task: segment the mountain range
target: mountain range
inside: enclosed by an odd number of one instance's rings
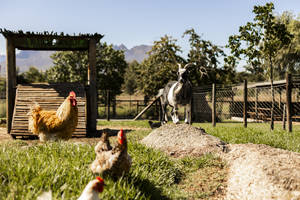
[[[18,66],[21,73],[26,71],[28,70],[30,66],[34,66],[43,71],[44,71],[49,68],[53,65],[52,60],[49,56],[55,52],[53,51],[35,51],[27,50],[25,51],[21,50],[16,53],[16,65]],[[120,50],[124,51],[125,59],[128,62],[135,60],[139,62],[143,61],[144,59],[148,57],[147,52],[153,47],[149,45],[140,45],[133,47],[129,49],[123,44],[119,45],[113,45],[114,50]],[[6,73],[6,56],[4,55],[0,55],[0,74],[3,75]]]

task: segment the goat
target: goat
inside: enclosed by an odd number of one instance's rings
[[[166,123],[168,121],[166,112],[167,110],[167,106],[169,105],[173,108],[171,114],[173,123],[177,124],[178,122],[179,124],[178,111],[178,105],[182,105],[185,106],[185,123],[191,124],[191,110],[192,90],[192,86],[189,80],[188,79],[188,72],[187,70],[189,66],[193,65],[192,63],[188,63],[190,64],[186,64],[182,69],[181,64],[178,64],[179,66],[177,74],[178,74],[178,81],[172,81],[168,82],[166,86],[162,89],[160,89],[158,95],[156,96],[161,98],[160,99],[162,107],[162,123]]]

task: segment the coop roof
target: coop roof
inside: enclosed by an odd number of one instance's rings
[[[17,32],[4,29],[0,29],[0,33],[6,38],[12,41],[14,47],[23,50],[87,50],[89,47],[89,39],[95,39],[97,43],[103,36],[103,35],[97,33],[91,34],[86,34],[70,35],[62,33],[50,32],[47,31],[43,32],[29,32],[17,31]]]

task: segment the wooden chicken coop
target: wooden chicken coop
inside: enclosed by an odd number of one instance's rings
[[[86,34],[74,36],[46,32],[42,33],[23,32],[23,31],[16,32],[0,29],[0,33],[6,38],[6,84],[6,106],[7,128],[7,133],[11,134],[13,137],[20,136],[28,136],[33,135],[25,128],[27,117],[25,114],[26,110],[21,107],[26,107],[28,102],[21,101],[37,96],[52,95],[52,100],[46,103],[51,108],[55,108],[57,103],[67,95],[62,89],[70,88],[74,87],[78,89],[78,93],[82,96],[79,108],[82,117],[79,116],[79,128],[74,132],[80,134],[78,135],[86,134],[86,136],[92,136],[96,131],[97,109],[97,105],[96,70],[96,43],[98,43],[103,36],[99,34]],[[88,68],[88,84],[83,88],[85,94],[82,94],[82,89],[75,84],[71,83],[66,84],[62,83],[61,85],[57,84],[52,85],[48,84],[37,86],[23,86],[17,84],[16,73],[16,49],[23,50],[74,51],[88,51],[88,59],[89,63]]]

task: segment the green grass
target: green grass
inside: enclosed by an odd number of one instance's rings
[[[111,121],[101,120],[97,122],[97,125],[102,126],[108,126],[112,127],[117,126],[124,126],[128,127],[143,128],[150,128],[148,121],[149,120],[135,120],[137,121],[129,120],[121,120]]]
[[[53,195],[54,199],[77,199],[87,183],[96,177],[90,171],[89,166],[95,157],[93,146],[87,145],[78,145],[67,142],[56,142],[39,145],[28,145],[23,141],[14,141],[12,142],[0,143],[0,183],[0,199],[34,199],[43,192],[51,190]],[[131,168],[130,173],[115,182],[109,177],[104,177],[106,185],[104,192],[99,196],[103,199],[184,199],[188,197],[190,192],[185,189],[181,184],[184,180],[185,175],[190,175],[194,172],[202,168],[212,165],[217,158],[209,155],[201,158],[196,158],[172,159],[163,153],[145,146],[137,142],[141,138],[148,134],[150,130],[144,131],[135,131],[128,134],[129,145],[128,150],[133,160],[133,164]]]
[[[242,123],[227,122],[225,123],[217,123],[216,127],[212,127],[211,123],[193,123],[193,126],[200,127],[204,128],[207,133],[215,136],[228,143],[238,144],[243,143],[266,144],[276,148],[280,148],[296,152],[300,152],[300,125],[293,125],[293,132],[289,133],[281,128],[282,124],[275,124],[274,131],[270,131],[269,124],[261,123],[248,123],[248,128],[244,128]],[[109,122],[105,121],[98,121],[98,125],[124,126],[145,128],[149,128],[148,120],[140,120],[138,121],[113,121]]]
[[[129,104],[118,104],[116,108],[116,116],[113,116],[113,109],[111,106],[110,111],[110,118],[113,119],[113,118],[118,119],[132,119],[138,114],[146,107],[144,106],[139,106],[139,107],[138,111],[136,105],[132,105],[130,108]],[[150,107],[144,114],[140,116],[140,119],[150,119],[157,115],[156,113],[155,115],[155,109],[154,107]],[[104,107],[98,107],[98,117],[102,119],[106,119],[106,108]]]
[[[98,121],[99,126],[123,126],[137,128],[144,128],[131,131],[128,135],[129,144],[128,150],[133,160],[133,164],[129,174],[116,181],[108,177],[104,177],[106,185],[104,191],[99,197],[103,199],[209,199],[219,193],[226,183],[227,165],[217,157],[210,154],[197,158],[187,157],[180,159],[173,159],[161,152],[147,147],[139,143],[142,138],[149,134],[151,130],[146,119],[139,121]],[[96,156],[92,145],[77,145],[70,142],[56,142],[45,144],[34,143],[28,146],[27,141],[0,142],[0,188],[0,199],[13,199],[20,200],[35,199],[40,194],[51,189],[54,199],[77,199],[88,182],[96,177],[90,171],[89,166]],[[229,143],[250,143],[264,144],[293,151],[300,152],[300,135],[299,126],[294,126],[294,133],[289,133],[277,129],[271,132],[266,125],[250,124],[246,130],[241,123],[220,123],[214,128],[208,123],[195,123],[192,125],[204,128],[208,134],[214,135]]]
[[[5,99],[1,99],[0,102],[0,118],[2,118],[6,117],[6,100]]]
[[[300,152],[300,125],[294,125],[293,128],[294,129],[292,133],[288,133],[288,132],[281,129],[279,124],[276,124],[274,131],[271,131],[267,124],[253,123],[248,123],[248,128],[244,128],[242,123],[217,123],[216,127],[212,127],[211,123],[194,123],[193,126],[199,126],[205,129],[207,133],[215,136],[228,143],[238,144],[243,143],[266,144],[276,148],[280,148],[296,152]]]

